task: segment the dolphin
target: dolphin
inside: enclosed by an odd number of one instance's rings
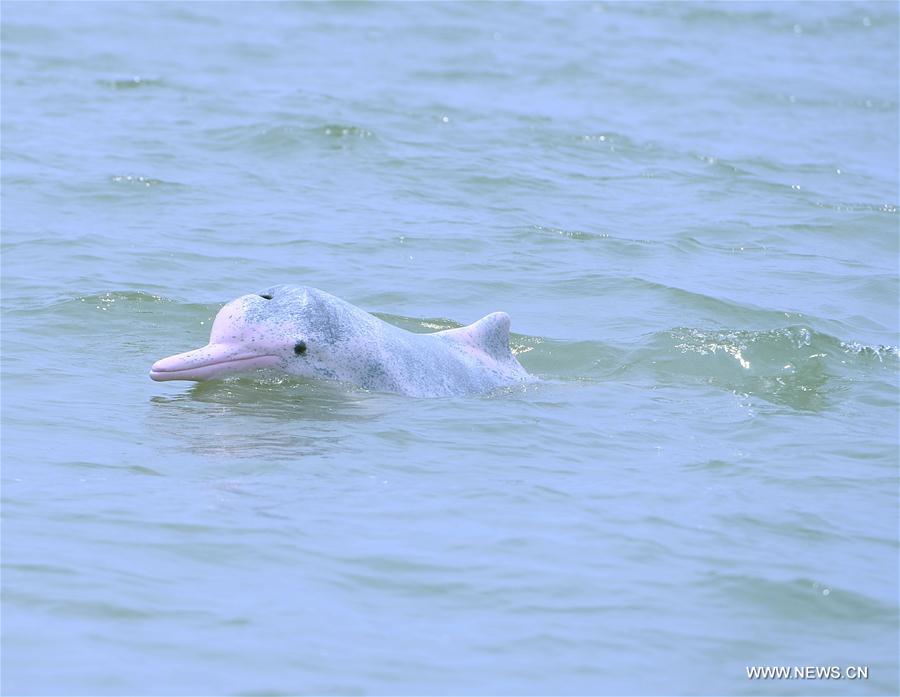
[[[266,369],[297,376],[342,381],[368,390],[398,393],[418,397],[437,397],[489,392],[495,388],[533,380],[509,349],[509,315],[496,311],[468,326],[425,334],[412,333],[388,323],[329,293],[308,286],[278,285],[257,293],[244,295],[226,304],[215,316],[208,345],[154,362],[149,375],[155,381],[183,380],[202,381]]]

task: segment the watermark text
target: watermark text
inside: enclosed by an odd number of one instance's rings
[[[868,680],[869,666],[857,666],[746,666],[747,678],[751,680]]]

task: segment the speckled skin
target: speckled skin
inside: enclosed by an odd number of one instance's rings
[[[224,306],[216,316],[207,346],[155,362],[149,376],[155,380],[204,380],[266,368],[300,376],[344,381],[369,390],[392,392],[419,397],[434,397],[478,393],[532,379],[509,350],[509,316],[497,311],[466,327],[427,334],[415,334],[396,327],[328,293],[311,287],[279,285],[255,294],[242,296]]]

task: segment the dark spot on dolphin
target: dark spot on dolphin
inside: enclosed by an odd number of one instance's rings
[[[307,349],[306,343],[302,340],[297,342],[294,346],[294,353],[297,355],[302,355],[306,353]]]

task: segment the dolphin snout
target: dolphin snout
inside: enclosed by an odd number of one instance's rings
[[[202,381],[276,365],[280,361],[276,355],[262,355],[249,353],[244,346],[215,343],[211,343],[201,348],[167,357],[155,362],[152,366],[149,375],[154,381],[183,380]]]

